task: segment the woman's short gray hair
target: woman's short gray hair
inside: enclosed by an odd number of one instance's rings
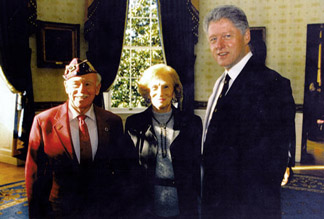
[[[204,20],[203,26],[205,33],[209,34],[208,33],[208,29],[210,22],[222,20],[220,19],[225,18],[229,20],[240,30],[242,34],[245,34],[246,30],[249,29],[249,26],[247,18],[243,10],[235,6],[231,5],[224,5],[215,8],[207,14]]]
[[[148,102],[150,102],[150,90],[149,85],[152,79],[161,77],[159,76],[161,75],[168,75],[172,80],[175,94],[176,102],[181,103],[181,102],[183,98],[183,87],[178,74],[177,73],[173,68],[165,64],[157,64],[152,66],[145,70],[140,79],[138,83],[138,88],[139,92],[144,99]]]

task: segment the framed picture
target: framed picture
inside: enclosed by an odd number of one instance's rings
[[[80,49],[80,24],[67,24],[63,23],[47,22],[38,20],[37,35],[36,34],[37,46],[37,66],[43,68],[41,67],[52,68],[63,68],[75,57],[79,57]]]
[[[266,41],[266,27],[250,27],[251,37],[251,39],[256,40],[260,40],[262,39],[265,43]]]
[[[251,36],[250,43],[249,43],[251,51],[257,58],[259,62],[266,63],[267,52],[266,39],[266,28],[264,27],[250,27],[250,34]]]

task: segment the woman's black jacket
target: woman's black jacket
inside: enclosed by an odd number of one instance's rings
[[[200,189],[200,156],[202,125],[201,118],[193,114],[188,114],[173,107],[175,137],[170,147],[173,167],[175,179],[166,183],[169,185],[174,185],[177,189],[179,202],[180,216],[184,218],[187,216],[197,216],[198,202],[198,196]],[[132,206],[134,207],[133,216],[144,216],[147,214],[151,214],[154,201],[153,197],[154,193],[156,159],[158,143],[152,124],[152,106],[143,112],[138,114],[133,115],[127,118],[125,128],[125,132],[128,144],[132,151],[132,155],[133,161],[131,169],[131,182],[135,191]]]

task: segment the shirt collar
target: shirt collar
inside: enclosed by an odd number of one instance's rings
[[[74,119],[78,116],[79,116],[79,114],[69,103],[69,113],[68,111],[69,115],[69,121],[73,120]],[[95,116],[93,104],[92,104],[90,108],[85,114],[87,117],[94,121],[95,121]]]
[[[250,52],[248,52],[240,61],[229,70],[225,70],[225,73],[229,75],[233,81],[235,80],[244,67],[248,61],[252,56],[252,53]]]

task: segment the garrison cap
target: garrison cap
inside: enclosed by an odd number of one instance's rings
[[[79,76],[91,73],[98,73],[94,68],[91,63],[87,60],[83,60],[83,61],[77,58],[73,58],[69,65],[66,66],[65,71],[63,77],[66,81],[67,80],[75,76]]]

